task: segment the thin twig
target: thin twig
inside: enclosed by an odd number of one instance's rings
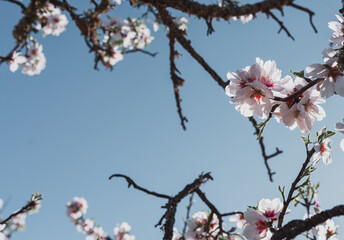
[[[190,217],[190,211],[193,204],[193,200],[194,194],[193,192],[190,196],[189,200],[189,204],[187,206],[186,218],[185,219],[183,228],[182,233],[182,238],[185,240],[185,236],[187,225],[187,221]]]
[[[283,220],[287,210],[290,203],[294,198],[294,193],[298,188],[297,184],[298,184],[300,180],[304,177],[305,171],[310,161],[310,160],[315,152],[315,149],[313,148],[309,151],[307,151],[307,155],[306,159],[301,168],[297,176],[293,182],[289,191],[288,196],[286,200],[283,200],[283,208],[279,216],[278,223],[278,228],[282,228],[281,227],[283,223]]]
[[[184,79],[183,79],[176,74],[177,69],[175,63],[175,57],[176,53],[175,48],[175,38],[170,33],[168,34],[169,42],[170,54],[169,58],[170,62],[170,73],[173,84],[174,93],[177,107],[178,114],[181,121],[181,124],[184,130],[186,130],[186,126],[185,123],[189,120],[183,115],[182,111],[180,94],[179,93],[179,87],[183,86],[184,82]]]
[[[265,145],[263,141],[263,136],[261,136],[258,141],[259,141],[259,143],[264,161],[264,163],[268,172],[269,179],[272,183],[273,181],[273,180],[272,176],[277,173],[271,171],[270,167],[268,163],[268,160],[282,153],[283,151],[276,148],[276,152],[270,155],[267,155],[266,152]],[[260,130],[259,129],[257,126],[257,122],[253,117],[249,117],[249,119],[252,123],[255,129],[255,134],[258,136]]]
[[[284,24],[283,23],[283,22],[278,19],[271,11],[269,11],[267,12],[268,16],[271,16],[280,26],[280,28],[278,32],[279,34],[282,30],[286,32],[287,36],[291,38],[291,39],[295,41],[295,39],[291,34]]]
[[[154,57],[158,54],[158,52],[152,53],[148,51],[141,49],[135,49],[131,50],[125,51],[125,54],[137,52],[140,52],[148,55]]]
[[[309,14],[309,20],[312,27],[316,34],[318,32],[313,22],[313,17],[315,14],[314,12],[309,9],[296,4],[292,2],[293,3],[287,4],[292,7],[300,10],[305,12]]]
[[[215,205],[210,202],[207,198],[205,194],[199,188],[195,190],[195,191],[202,201],[208,206],[212,213],[216,214],[217,217],[219,222],[219,231],[216,236],[215,239],[216,239],[224,232],[223,227],[223,222],[221,213],[218,210],[215,206]],[[211,217],[208,222],[209,226],[211,223],[211,221],[212,217]]]
[[[152,195],[160,198],[171,199],[171,197],[164,194],[157,193],[146,189],[137,185],[131,178],[125,175],[121,174],[114,174],[110,176],[109,179],[110,180],[114,177],[125,178],[128,183],[128,187],[129,189],[132,185],[135,189],[137,189],[146,193],[150,195]]]

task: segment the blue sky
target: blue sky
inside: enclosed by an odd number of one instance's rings
[[[39,214],[30,216],[27,220],[27,230],[13,236],[14,240],[35,239],[84,239],[83,235],[77,232],[66,216],[65,203],[75,196],[85,197],[90,205],[87,216],[93,218],[111,235],[116,224],[127,220],[132,226],[132,232],[138,240],[162,238],[161,230],[153,228],[163,213],[164,201],[129,188],[123,180],[107,180],[112,173],[122,173],[130,176],[141,185],[161,193],[174,195],[202,172],[211,171],[215,180],[201,187],[222,212],[245,210],[247,206],[256,204],[260,199],[280,197],[277,186],[290,186],[305,158],[304,146],[298,130],[291,131],[273,120],[269,124],[264,134],[268,154],[278,147],[285,153],[271,160],[270,165],[276,173],[273,184],[269,182],[257,142],[250,122],[234,110],[224,92],[198,64],[178,45],[177,49],[184,55],[175,62],[186,82],[181,91],[183,111],[189,120],[187,131],[183,131],[179,123],[169,71],[168,42],[163,29],[156,33],[149,50],[160,53],[154,58],[139,53],[128,55],[116,66],[112,72],[101,67],[99,71],[93,70],[93,59],[72,21],[60,37],[37,37],[43,45],[47,61],[46,69],[38,76],[30,77],[9,71],[7,65],[3,64],[0,69],[0,157],[1,161],[0,180],[3,186],[0,191],[0,199],[11,199],[3,214],[9,214],[23,205],[33,192],[38,191],[44,195],[43,205]],[[307,6],[316,13],[314,21],[319,33],[315,35],[308,21],[308,15],[297,10],[286,8],[284,22],[296,39],[292,41],[284,32],[277,34],[279,27],[275,22],[260,13],[254,21],[244,25],[239,22],[214,22],[215,34],[206,37],[206,23],[190,17],[188,36],[194,47],[224,79],[228,71],[234,71],[254,63],[256,57],[275,60],[283,75],[289,74],[289,68],[298,71],[311,64],[321,62],[321,51],[328,46],[328,40],[332,32],[327,26],[327,22],[336,20],[334,15],[341,6],[340,1],[296,1],[301,5]],[[342,173],[344,153],[339,150],[341,135],[333,137],[333,163],[326,167],[321,161],[312,178],[314,182],[321,181],[319,198],[324,209],[343,203],[344,193],[342,187],[344,177]],[[0,41],[0,55],[7,54],[14,44],[11,32],[20,15],[18,7],[0,1],[0,27],[2,34]],[[315,125],[314,131],[326,126],[333,130],[333,124],[344,117],[343,100],[339,97],[332,97],[324,106],[327,116],[325,120]],[[117,16],[138,16],[138,12],[131,9],[126,1],[113,13]],[[181,229],[187,201],[180,204],[177,226]],[[303,218],[304,210],[292,210],[287,219]],[[206,209],[197,198],[192,212]],[[336,223],[343,225],[343,220],[335,219]]]

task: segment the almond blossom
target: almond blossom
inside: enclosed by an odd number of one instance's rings
[[[338,225],[335,225],[334,221],[330,219],[327,219],[325,223],[318,226],[318,240],[338,240],[337,229],[338,229]]]
[[[344,19],[343,17],[339,15],[335,15],[339,21],[340,22],[334,21],[328,23],[329,28],[333,30],[334,32],[331,37],[329,41],[333,43],[333,46],[341,48],[344,46],[344,31],[343,33],[344,27],[343,25]]]
[[[49,35],[58,36],[63,32],[66,30],[66,26],[68,22],[66,15],[62,14],[60,9],[55,7],[53,4],[50,3],[49,2],[45,8],[40,10],[39,15],[38,13],[39,20],[36,24],[36,29],[41,30],[42,30],[45,35]]]
[[[189,22],[187,18],[183,17],[180,17],[176,19],[175,22],[177,25],[178,29],[184,32],[187,32],[187,25]]]
[[[129,234],[131,227],[127,222],[124,222],[119,225],[117,225],[114,229],[114,240],[135,240],[135,236]]]
[[[259,202],[258,207],[258,211],[265,217],[270,221],[276,221],[278,218],[282,210],[283,206],[283,205],[279,198],[276,198],[272,200],[268,199],[263,199]]]
[[[88,206],[87,202],[84,198],[74,197],[72,201],[67,203],[67,215],[73,220],[75,220],[81,217],[82,217],[82,215],[86,214]]]
[[[237,227],[241,229],[247,224],[247,222],[244,217],[241,213],[237,213],[239,214],[236,214],[230,217],[229,219],[229,221],[234,222],[235,222]]]
[[[243,15],[239,17],[234,16],[233,19],[235,21],[237,21],[239,18],[240,20],[243,24],[245,24],[249,22],[253,19],[253,14],[249,14],[247,15]]]
[[[173,233],[172,240],[181,240],[182,239],[179,233],[177,228],[175,226],[173,229]]]
[[[209,225],[209,232],[206,232],[205,227],[208,222],[209,217],[210,213],[205,211],[201,211],[194,214],[191,219],[188,219],[187,222],[188,230],[185,235],[186,235],[186,240],[201,240],[210,239],[208,240],[214,239],[218,232],[217,227],[218,229],[218,221],[219,223],[217,216],[214,214],[211,221]]]
[[[25,229],[26,227],[26,220],[27,214],[25,213],[21,213],[19,214],[18,214],[12,218],[10,223],[9,225],[11,230],[16,231],[21,231]]]
[[[9,65],[10,71],[13,72],[17,71],[17,70],[21,64],[22,64],[27,61],[26,57],[22,56],[19,55],[22,53],[14,51],[13,52],[10,60],[7,61],[7,62]]]
[[[313,164],[315,164],[321,159],[323,159],[323,162],[327,165],[331,163],[332,161],[331,155],[330,152],[332,150],[331,146],[332,140],[328,138],[326,138],[320,143],[318,143],[318,142],[314,144],[315,153],[313,157]]]
[[[112,53],[106,53],[106,54],[103,59],[104,59],[104,63],[105,61],[108,65],[113,66],[120,61],[124,60],[123,59],[123,56],[121,52],[121,51],[118,50],[118,47],[114,47],[112,51]]]
[[[25,60],[25,62],[21,64],[22,72],[23,73],[28,75],[31,76],[38,74],[40,74],[43,69],[45,68],[46,64],[46,59],[44,54],[43,53],[43,47],[35,41],[32,42],[32,43],[27,46],[26,62]]]
[[[90,234],[86,236],[86,240],[102,240],[106,238],[107,236],[107,234],[106,234],[101,226],[98,226],[93,228],[93,232]]]
[[[339,122],[335,124],[335,130],[340,132],[340,133],[344,134],[344,123],[343,123]],[[343,138],[340,143],[340,148],[341,146],[342,151],[344,151],[344,138]],[[344,118],[343,121],[344,122]]]
[[[309,132],[312,128],[314,124],[315,120],[320,121],[326,116],[324,109],[319,105],[326,101],[322,98],[317,90],[311,88],[300,94],[294,98],[289,100],[285,102],[277,102],[281,105],[275,110],[275,116],[277,121],[282,123],[292,130],[299,126],[300,131],[304,133]],[[289,96],[293,94],[307,84],[305,80],[297,77],[294,82],[290,78],[288,83],[284,84],[284,89],[280,92],[278,96],[285,97]]]
[[[230,83],[225,89],[228,96],[233,97],[229,103],[236,104],[235,109],[239,112],[246,117],[257,116],[260,118],[266,118],[270,111],[271,111],[272,105],[270,98],[272,98],[273,94],[271,90],[263,83],[258,80],[261,74],[261,68],[259,64],[255,64],[250,67],[249,66],[242,70],[239,70],[235,73],[228,73],[227,77]]]
[[[305,68],[305,76],[313,80],[321,78],[325,78],[318,85],[317,89],[320,91],[322,97],[330,98],[334,93],[344,97],[344,79],[343,74],[338,67],[338,57],[336,52],[332,48],[328,48],[322,51],[322,56],[325,63],[324,65],[320,64],[313,64]]]
[[[7,224],[0,224],[0,240],[6,240],[6,236],[2,231],[5,229],[6,225]]]
[[[268,235],[267,234],[269,226],[269,220],[259,212],[256,210],[249,208],[248,208],[244,214],[244,218],[245,218],[248,224],[244,227],[243,232],[243,236],[247,238],[249,240],[259,240],[264,238]]]

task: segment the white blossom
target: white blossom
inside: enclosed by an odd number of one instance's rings
[[[318,142],[314,144],[315,153],[313,157],[313,164],[315,164],[321,159],[323,159],[323,162],[327,165],[331,163],[332,161],[331,155],[330,152],[332,150],[331,146],[332,140],[328,138],[326,138],[320,143],[318,143]]]
[[[81,217],[85,214],[86,214],[88,206],[87,202],[84,198],[74,197],[73,200],[67,203],[67,214],[71,219],[75,220]]]
[[[126,222],[124,222],[119,225],[117,225],[114,229],[114,240],[135,240],[135,236],[134,235],[130,235],[131,226]]]
[[[38,74],[40,74],[43,69],[45,68],[46,64],[46,59],[44,54],[43,53],[43,49],[42,45],[41,45],[34,41],[34,42],[29,45],[28,45],[27,49],[28,49],[25,62],[21,64],[22,72],[23,73],[28,75],[31,76]]]
[[[338,225],[335,225],[334,221],[330,219],[328,219],[325,223],[318,226],[318,240],[338,240],[337,229],[338,229]]]
[[[260,201],[259,202],[258,207],[258,211],[265,217],[270,221],[276,221],[278,218],[283,208],[283,205],[279,198],[276,198],[272,200],[268,199],[263,199]]]
[[[183,17],[180,17],[176,19],[175,22],[179,30],[186,32],[187,32],[187,25],[189,22],[187,18]]]
[[[55,7],[52,3],[48,3],[46,7],[40,10],[41,11],[38,15],[40,19],[39,18],[39,22],[36,22],[36,29],[41,30],[42,30],[45,35],[49,35],[58,36],[63,32],[66,30],[66,25],[68,24],[68,20],[66,16],[67,15],[62,14],[60,9]]]
[[[208,236],[209,234],[205,229],[206,224],[208,224],[208,220],[210,213],[205,211],[201,211],[194,214],[191,219],[188,219],[187,222],[188,229],[185,235],[186,235],[186,240],[203,240],[207,239],[212,240],[216,236],[218,232],[217,227],[218,229],[218,224],[219,222],[217,216],[213,213],[212,220],[209,225],[209,232],[211,232],[210,236]]]
[[[239,18],[240,20],[243,24],[245,24],[249,22],[253,19],[253,15],[251,14],[247,14],[249,15],[243,15],[239,17],[234,16],[233,19],[235,21],[237,21]]]
[[[11,59],[8,61],[7,62],[9,65],[10,71],[13,72],[17,71],[17,70],[21,64],[25,63],[27,59],[26,57],[19,55],[22,53],[14,51],[12,54]]]
[[[336,16],[339,21],[340,22],[334,21],[328,23],[329,28],[333,30],[334,31],[329,41],[333,43],[333,46],[341,48],[344,46],[344,28],[343,24],[344,20],[343,16],[337,15]]]
[[[323,50],[322,55],[325,65],[319,64],[313,64],[305,68],[305,76],[311,79],[315,79],[324,78],[318,85],[318,89],[323,97],[329,98],[335,93],[341,96],[344,96],[344,80],[343,73],[339,70],[338,65],[338,58],[335,51],[331,48],[326,48],[328,49]]]
[[[248,208],[244,214],[244,218],[245,218],[248,224],[244,227],[243,232],[243,236],[247,238],[249,240],[259,240],[265,238],[267,235],[269,225],[268,220],[268,219],[259,212],[256,210],[249,208]]]
[[[247,222],[244,217],[241,213],[239,213],[234,215],[230,217],[229,216],[229,221],[234,222],[235,222],[237,227],[241,229],[247,224]]]

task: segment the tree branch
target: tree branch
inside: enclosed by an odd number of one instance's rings
[[[331,218],[336,216],[340,216],[344,215],[344,205],[339,205],[335,207],[333,207],[333,208],[319,213],[310,218],[303,220],[295,220],[291,221],[283,227],[276,231],[272,237],[271,240],[293,239],[294,238],[300,234],[313,228]]]
[[[125,178],[128,183],[128,187],[129,189],[132,185],[135,189],[137,189],[150,195],[152,195],[160,198],[171,199],[171,197],[164,194],[160,194],[146,189],[137,185],[131,178],[125,175],[119,174],[114,174],[110,176],[109,179],[110,180],[114,177]]]
[[[186,130],[186,126],[185,123],[189,120],[183,115],[181,105],[181,100],[179,92],[179,87],[183,86],[184,82],[184,79],[183,79],[176,74],[177,69],[175,63],[175,58],[176,54],[175,47],[175,38],[171,35],[173,34],[168,33],[170,52],[169,58],[170,62],[170,71],[171,79],[173,83],[174,93],[179,117],[181,121],[181,124],[184,130]]]
[[[268,161],[269,159],[275,157],[280,154],[284,152],[283,151],[276,148],[276,152],[270,155],[267,155],[266,152],[265,145],[263,141],[263,136],[261,136],[258,141],[259,141],[259,143],[264,161],[268,174],[270,181],[273,182],[273,180],[272,176],[277,173],[271,171]],[[258,127],[257,128],[258,123],[257,122],[253,117],[249,117],[249,119],[252,123],[255,129],[255,133],[258,137],[260,131]],[[270,115],[269,116],[270,118]]]
[[[288,195],[287,200],[283,199],[283,208],[279,216],[278,223],[278,228],[281,228],[283,221],[285,215],[288,207],[290,203],[294,198],[293,194],[295,193],[293,192],[299,188],[297,185],[302,178],[304,177],[305,171],[307,167],[310,160],[315,152],[315,149],[313,148],[309,151],[307,151],[307,155],[306,159],[301,168],[297,176],[293,182],[289,191]]]
[[[187,0],[139,0],[142,2],[151,4],[155,6],[159,3],[165,7],[170,7],[174,9],[179,10],[190,15],[193,15],[199,18],[209,19],[210,18],[221,18],[227,20],[234,16],[239,17],[245,15],[253,14],[254,15],[260,12],[267,12],[274,9],[280,9],[284,6],[289,5],[295,0],[276,0],[264,1],[258,2],[254,4],[246,4],[242,6],[230,6],[220,7],[216,4],[208,5],[202,4],[195,1]]]
[[[279,34],[282,30],[286,32],[287,36],[291,38],[294,42],[295,40],[295,39],[291,34],[287,28],[285,26],[282,21],[280,21],[270,10],[269,12],[268,10],[267,15],[272,17],[280,26],[280,30],[278,32]]]

